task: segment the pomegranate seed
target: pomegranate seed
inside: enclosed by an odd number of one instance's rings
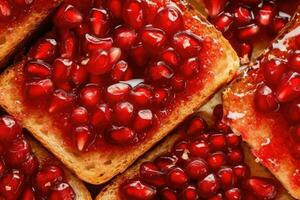
[[[162,171],[167,171],[175,166],[175,165],[178,160],[178,158],[174,155],[169,155],[171,156],[166,155],[164,156],[160,156],[156,158],[155,158],[154,162],[157,167]]]
[[[201,133],[207,129],[207,125],[205,121],[200,117],[196,116],[198,117],[195,117],[189,121],[187,126],[186,129],[186,134],[190,136],[195,135],[201,134]]]
[[[90,29],[94,35],[99,36],[105,36],[109,29],[109,14],[107,10],[100,8],[92,8],[90,12],[89,22],[90,28]]]
[[[222,152],[217,152],[215,153],[214,153],[210,155],[209,156],[207,160],[207,162],[210,168],[214,170],[216,170],[220,168],[222,166],[226,164],[226,157],[224,153]]]
[[[294,143],[291,148],[291,152],[295,158],[295,159],[299,160],[300,158],[300,144],[298,143]]]
[[[118,18],[120,18],[122,13],[122,1],[120,0],[109,0],[105,3],[107,4],[107,8],[111,11],[113,17]]]
[[[130,53],[130,57],[136,65],[141,66],[139,67],[144,67],[148,62],[149,58],[149,54],[148,52],[141,43],[138,44],[132,47]]]
[[[211,146],[211,148],[215,151],[222,150],[226,148],[227,147],[226,138],[225,140],[225,135],[223,134],[212,134],[209,139]]]
[[[293,139],[294,139],[298,142],[300,142],[300,126],[298,126],[300,125],[296,126],[292,133]]]
[[[88,121],[88,112],[86,108],[82,107],[79,106],[79,107],[74,108],[72,112],[71,117],[72,123],[77,124],[86,124]]]
[[[26,74],[33,78],[48,78],[51,74],[50,66],[47,64],[43,62],[39,61],[31,61],[26,64],[25,69]]]
[[[61,6],[60,7],[56,14],[54,21],[56,26],[63,28],[73,28],[80,25],[82,23],[83,19],[83,17],[81,13],[72,5],[68,4],[65,4]]]
[[[79,24],[75,29],[75,32],[77,35],[78,36],[81,38],[84,38],[87,34],[88,36],[89,30],[90,32],[88,24],[84,23]]]
[[[163,48],[167,41],[167,38],[165,34],[162,30],[155,28],[150,27],[146,27],[143,31],[142,29],[141,35],[140,33],[141,40],[146,49],[152,52],[155,53]]]
[[[154,88],[153,95],[153,101],[157,106],[161,106],[165,105],[168,101],[170,96],[170,91],[166,88],[156,88],[155,90]]]
[[[250,169],[248,165],[244,164],[240,164],[240,165],[235,166],[234,165],[233,170],[236,176],[239,181],[243,180],[249,177],[250,175]]]
[[[257,23],[262,26],[266,26],[270,25],[274,16],[275,12],[275,10],[274,5],[270,4],[264,4],[260,9],[257,14],[256,19]]]
[[[219,194],[214,195],[207,200],[223,200],[223,195],[219,193]]]
[[[113,120],[115,124],[120,125],[128,125],[131,121],[133,117],[134,108],[132,104],[128,102],[120,102],[116,104],[113,109]]]
[[[193,57],[197,57],[200,52],[201,48],[201,41],[197,36],[190,32],[184,31],[183,32],[179,32],[174,35],[172,42],[172,44],[176,51],[181,55],[187,58]]]
[[[273,199],[276,197],[277,193],[277,187],[275,183],[274,183],[272,179],[263,178],[257,177],[252,177],[247,180],[245,184],[246,188],[252,193],[259,198],[264,199]]]
[[[195,200],[199,199],[197,190],[195,186],[191,185],[188,186],[183,190],[181,196],[182,194],[182,199],[185,200]]]
[[[142,0],[142,5],[144,14],[145,24],[153,24],[154,21],[160,7],[161,7],[160,2],[158,2],[154,0]]]
[[[131,68],[129,67],[127,62],[123,60],[119,60],[121,61],[117,62],[111,72],[111,76],[112,80],[116,82],[123,81],[127,81],[133,78],[133,72]]]
[[[73,105],[74,101],[74,99],[73,95],[66,92],[62,90],[56,90],[53,95],[50,101],[50,104],[48,108],[48,112],[50,113],[61,112],[61,111],[69,109]]]
[[[296,54],[292,54],[292,55],[289,59],[289,67],[293,70],[300,73],[300,53],[294,53]]]
[[[169,65],[174,66],[172,67],[178,66],[180,62],[180,58],[176,51],[172,48],[169,48],[165,50],[161,53],[161,58],[163,61]]]
[[[75,137],[76,142],[77,146],[77,148],[79,151],[83,151],[87,146],[89,142],[91,139],[91,134],[90,129],[86,126],[79,126],[74,129],[73,134]]]
[[[27,161],[26,159],[22,164],[21,162],[20,168],[25,175],[31,175],[37,171],[39,166],[39,161],[38,161],[36,156],[32,154],[27,157]]]
[[[143,84],[139,84],[139,85],[132,89],[131,93],[130,94],[130,98],[133,103],[138,106],[143,107],[150,105],[150,104],[152,101],[153,94],[151,86]]]
[[[300,104],[299,100],[297,100],[295,101],[290,103],[286,105],[287,106],[283,108],[284,114],[284,115],[289,122],[292,123],[296,123],[300,122]]]
[[[101,101],[101,92],[100,88],[96,85],[87,85],[81,89],[80,94],[80,100],[83,105],[88,108],[90,107],[94,107],[98,105]]]
[[[295,37],[295,42],[297,47],[299,48],[300,46],[300,35],[299,35]]]
[[[282,77],[286,71],[286,64],[281,61],[277,59],[273,59],[273,60],[264,61],[262,64],[263,73],[267,84],[273,86],[277,86],[280,81]]]
[[[62,169],[56,166],[45,166],[47,167],[43,167],[39,172],[38,171],[35,177],[35,183],[37,187],[37,188],[40,192],[47,193],[51,188],[53,186],[57,183],[63,180],[64,173],[63,173]]]
[[[28,97],[32,99],[40,98],[44,98],[47,97],[53,93],[53,84],[51,80],[49,79],[42,79],[44,80],[35,81],[26,84],[26,92]]]
[[[60,54],[62,58],[70,58],[68,59],[75,57],[77,53],[78,46],[75,35],[72,32],[66,31],[61,35],[60,44]]]
[[[172,69],[165,63],[162,61],[158,61],[160,62],[156,62],[149,65],[151,66],[148,66],[148,75],[150,80],[154,83],[158,84],[162,83],[166,83],[167,81],[171,79],[174,74]]]
[[[124,49],[126,50],[133,46],[134,42],[135,43],[137,36],[137,34],[134,29],[122,26],[120,26],[115,30],[114,37],[114,41],[116,45],[122,49]]]
[[[9,18],[12,14],[12,8],[10,4],[7,0],[4,0],[0,2],[0,19],[4,19]]]
[[[225,199],[228,200],[241,200],[242,198],[241,190],[238,188],[234,188],[227,190],[225,193]]]
[[[204,178],[208,173],[209,169],[207,163],[203,160],[199,158],[196,159],[191,161],[186,165],[185,170],[189,178],[196,180],[202,178]]]
[[[168,172],[167,177],[168,182],[171,187],[176,189],[177,188],[181,188],[185,187],[188,182],[188,177],[187,175],[181,168],[177,167],[172,169]]]
[[[191,78],[196,77],[200,70],[200,63],[198,59],[196,58],[190,58],[184,62],[180,67],[180,69],[183,75],[187,78]]]
[[[228,146],[232,148],[237,147],[241,145],[242,140],[241,136],[235,135],[234,133],[230,133],[226,135],[226,142]]]
[[[188,149],[189,145],[187,141],[185,140],[180,140],[182,141],[178,141],[173,147],[173,150],[174,154],[180,158],[181,157],[187,152],[188,152]]]
[[[238,36],[240,40],[246,40],[251,38],[255,36],[259,31],[259,26],[255,24],[251,24],[246,26],[245,26],[238,29]]]
[[[0,118],[0,142],[3,144],[7,143],[5,142],[10,142],[22,133],[22,129],[18,123],[17,123],[15,119],[10,116],[7,116],[5,115]]]
[[[224,133],[228,133],[231,132],[231,128],[224,122],[221,120],[219,121],[217,121],[215,125],[217,130]]]
[[[1,158],[0,163],[0,176],[2,177],[4,174],[6,170],[6,166],[3,160]],[[0,197],[0,199],[1,199],[1,198]]]
[[[166,181],[163,173],[159,171],[158,167],[153,163],[151,162],[144,162],[140,167],[140,175],[143,180],[148,183],[155,186],[156,187],[160,187],[166,184]]]
[[[242,26],[249,24],[253,17],[253,15],[252,11],[245,7],[239,6],[241,7],[239,7],[235,10],[233,14],[235,22],[237,25]]]
[[[279,104],[271,88],[266,85],[263,84],[258,87],[258,88],[255,95],[255,104],[258,110],[266,112],[269,112],[278,110],[279,106]]]
[[[248,62],[252,55],[253,49],[253,48],[252,44],[246,43],[241,43],[239,47],[239,52],[238,52],[240,57],[243,58],[247,59],[247,63]]]
[[[54,83],[65,82],[69,80],[70,76],[71,66],[72,68],[73,63],[72,61],[68,59],[63,59],[59,58],[57,59],[56,59],[52,65],[53,67],[53,77]]]
[[[173,76],[171,80],[171,85],[173,89],[177,92],[179,92],[183,91],[186,87],[186,82],[183,76],[179,74],[177,74]]]
[[[49,62],[53,61],[53,60],[55,57],[57,49],[57,43],[55,39],[42,39],[42,40],[38,42],[38,44],[34,47],[30,53],[30,57],[31,57],[36,60],[41,60]]]
[[[91,52],[91,53],[87,61],[87,64],[86,64],[88,72],[92,74],[93,75],[101,75],[106,73],[110,71],[112,68],[113,67],[110,62],[110,58],[109,55],[107,51],[97,51],[95,52]]]
[[[161,9],[156,16],[155,21],[155,26],[160,28],[165,31],[165,33],[172,35],[173,34],[183,29],[184,28],[184,24],[182,15],[180,11],[176,8],[171,6],[168,6],[168,7]]]
[[[217,0],[213,1],[209,0],[204,0],[204,3],[209,15],[209,16],[214,17],[216,16],[224,9],[227,2],[227,0]]]
[[[55,184],[54,190],[53,188],[49,196],[49,200],[67,199],[75,199],[76,194],[74,192],[70,185],[66,183],[60,183],[56,185]]]
[[[228,167],[224,167],[219,170],[218,169],[217,175],[219,179],[220,186],[224,189],[228,189],[231,188],[236,185],[237,181],[237,178],[232,169]]]
[[[127,145],[134,142],[136,138],[136,134],[130,128],[124,127],[115,127],[108,131],[107,135],[110,142],[114,144],[121,145]]]
[[[97,106],[95,111],[94,112],[91,117],[91,124],[95,127],[102,127],[108,125],[110,123],[112,116],[112,109],[106,104],[102,104],[98,106]]]
[[[21,197],[22,195],[21,200],[34,200],[36,199],[35,194],[32,188],[28,187],[24,189],[24,192],[23,190]]]
[[[189,146],[189,150],[192,156],[196,157],[207,158],[211,150],[209,144],[203,141],[196,141],[192,142]]]
[[[152,125],[153,119],[153,115],[151,111],[152,110],[146,109],[148,110],[140,110],[135,118],[133,122],[133,129],[136,131],[142,131],[148,128]]]
[[[8,163],[11,165],[16,166],[20,164],[26,160],[30,154],[31,150],[30,144],[25,140],[21,139],[15,139],[10,145],[7,154],[8,159]]]
[[[271,26],[274,33],[278,34],[286,25],[290,19],[288,18],[287,20],[287,18],[275,16],[275,18],[274,18]]]
[[[71,78],[73,83],[78,86],[83,84],[87,81],[88,75],[88,74],[87,70],[85,66],[78,65],[74,64],[76,65],[72,65],[71,70]]]
[[[285,77],[283,79],[279,85],[276,92],[276,96],[279,102],[287,102],[292,100],[300,96],[300,91],[299,93],[300,85],[300,75],[296,72],[291,72]]]
[[[95,36],[89,34],[85,34],[83,43],[83,47],[86,53],[87,52],[93,52],[101,50],[103,50],[107,51],[111,49],[113,44],[113,42],[112,38],[108,37],[109,38],[99,38]]]
[[[18,199],[23,187],[25,179],[24,175],[18,170],[15,169],[5,175],[0,179],[0,192],[3,197],[8,200],[13,200]]]
[[[222,32],[226,32],[229,29],[233,22],[233,16],[232,18],[231,14],[227,13],[224,13],[222,14],[213,20],[213,24],[214,24],[216,28]]]
[[[203,178],[203,179],[198,181],[197,185],[198,191],[198,195],[199,193],[200,197],[205,198],[210,197],[216,194],[219,188],[220,187],[218,182],[217,179],[216,175],[212,174],[210,174]]]
[[[106,89],[105,93],[106,93],[105,95],[108,102],[108,103],[113,104],[114,104],[121,101],[125,99],[128,94],[130,93],[131,89],[130,85],[129,85],[125,83],[119,83],[111,85]]]
[[[229,163],[233,164],[237,164],[244,161],[244,155],[242,150],[240,149],[231,149],[227,154],[227,159]]]
[[[163,188],[160,192],[159,197],[160,195],[161,199],[168,200],[177,200],[177,195],[176,191],[175,191],[171,189],[166,187],[167,188]]]
[[[123,194],[124,194],[127,199],[142,200],[149,200],[153,199],[156,195],[157,191],[152,187],[144,184],[139,181],[131,181],[131,182],[123,186],[122,187]]]
[[[122,13],[123,19],[127,24],[135,29],[140,29],[144,24],[144,15],[143,11],[142,6],[139,0],[128,0],[124,3],[123,7],[123,11]]]

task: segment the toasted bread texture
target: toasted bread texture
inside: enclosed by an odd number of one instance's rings
[[[66,179],[70,185],[73,189],[76,195],[76,200],[92,200],[91,196],[89,192],[83,183],[76,177],[72,174],[66,169],[64,169],[66,177]],[[36,155],[40,162],[43,162],[43,160],[48,160],[53,157],[50,153],[45,150],[39,143],[34,140],[30,138],[29,141],[30,141],[33,153]]]
[[[21,46],[24,41],[34,32],[47,17],[51,12],[55,8],[63,1],[61,0],[37,0],[31,5],[30,12],[28,12],[15,22],[7,24],[7,27],[2,25],[3,22],[0,23],[0,63],[0,67],[4,65],[8,60],[12,54],[16,51],[17,48]]]
[[[214,27],[206,22],[206,20],[192,7],[186,1],[176,1],[176,4],[183,9],[183,14],[186,28],[203,37],[211,38],[214,44],[209,51],[204,53],[210,54],[218,52],[219,57],[214,57],[208,61],[211,66],[210,74],[205,74],[203,80],[203,88],[197,91],[186,101],[180,102],[168,117],[164,118],[161,122],[162,126],[153,131],[146,140],[139,144],[130,147],[124,151],[117,149],[110,149],[104,152],[95,151],[87,152],[78,152],[64,144],[64,140],[61,137],[61,130],[53,125],[53,121],[48,113],[42,113],[37,110],[26,111],[23,101],[19,83],[23,76],[23,62],[11,67],[3,73],[0,79],[0,105],[9,113],[17,118],[25,128],[26,128],[48,149],[55,155],[70,169],[79,177],[85,181],[94,184],[98,184],[103,183],[109,180],[114,176],[126,170],[135,160],[168,134],[174,127],[188,116],[194,112],[209,99],[212,94],[230,81],[235,75],[239,65],[239,60],[235,52],[230,45]]]
[[[300,163],[292,154],[290,149],[291,149],[290,137],[288,133],[289,127],[280,114],[276,113],[260,113],[256,111],[254,104],[254,97],[257,85],[257,84],[263,80],[261,76],[257,76],[258,69],[254,65],[239,78],[234,81],[225,91],[223,96],[224,104],[224,114],[233,131],[242,135],[243,139],[249,144],[254,155],[261,164],[268,168],[290,193],[295,198],[300,199],[299,174],[299,169]],[[300,26],[300,13],[298,12],[290,23],[277,39],[274,42],[272,46],[287,44],[290,38],[299,34]],[[274,56],[272,48],[265,51],[262,57],[267,56]]]

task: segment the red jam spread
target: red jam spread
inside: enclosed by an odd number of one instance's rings
[[[299,5],[300,5],[299,0],[241,0],[203,0],[207,9],[209,17],[208,18],[224,35],[231,43],[241,58],[245,59],[241,61],[247,61],[251,56],[253,48],[259,48],[264,44],[269,45],[269,44],[285,26],[290,20]]]
[[[59,163],[52,158],[37,158],[34,152],[35,150],[31,148],[31,144],[25,137],[19,124],[11,116],[0,116],[0,156],[1,154],[0,163],[0,200],[15,200],[44,199],[55,200],[62,199],[66,199],[70,200],[75,199],[75,194],[71,186],[66,181],[63,169],[60,167]]]
[[[208,200],[220,200],[224,199],[233,200],[246,199],[271,200],[276,198],[280,187],[274,179],[252,176],[249,166],[244,161],[244,154],[241,137],[232,133],[230,129],[220,121],[222,117],[222,110],[218,109],[219,105],[215,109],[215,114],[216,122],[212,127],[208,127],[203,119],[199,117],[194,117],[187,121],[174,132],[177,134],[178,139],[168,152],[163,153],[150,161],[146,161],[140,164],[138,173],[130,179],[124,180],[119,189],[119,193],[120,199],[133,200],[167,200],[172,199],[195,200],[199,199]]]
[[[160,124],[174,109],[177,105],[190,99],[193,94],[201,89],[213,77],[209,72],[216,57],[222,56],[223,52],[219,44],[209,37],[203,37],[192,31],[193,27],[199,26],[199,33],[205,24],[201,21],[195,25],[191,24],[191,15],[183,12],[187,8],[178,1],[171,2],[167,1],[109,0],[96,2],[90,4],[84,3],[84,9],[79,1],[72,4],[65,3],[57,11],[53,19],[54,31],[48,35],[31,48],[21,75],[24,79],[22,89],[24,101],[29,113],[31,109],[47,113],[53,118],[55,126],[60,128],[66,144],[80,151],[84,151],[127,147],[144,140],[156,131]]]

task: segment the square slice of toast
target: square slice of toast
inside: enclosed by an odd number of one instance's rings
[[[1,21],[0,24],[0,66],[3,66],[8,60],[10,56],[15,52],[17,48],[21,46],[24,41],[36,30],[47,17],[63,0],[35,0],[29,7],[26,12],[21,15],[15,20],[6,22],[7,21]],[[20,12],[19,9],[15,11]]]
[[[94,184],[100,184],[106,182],[116,175],[126,170],[135,160],[168,134],[169,132],[188,116],[194,112],[208,100],[217,90],[225,85],[232,80],[236,73],[239,66],[239,59],[227,40],[223,38],[222,34],[211,25],[189,4],[186,1],[178,0],[173,1],[182,9],[186,29],[190,29],[195,34],[212,41],[212,45],[203,53],[210,55],[211,59],[204,61],[208,63],[209,73],[200,75],[204,86],[197,90],[185,101],[179,102],[169,115],[161,121],[162,126],[157,127],[149,137],[143,142],[131,146],[124,151],[112,148],[103,152],[99,151],[83,152],[76,151],[65,144],[62,137],[63,133],[59,128],[55,126],[52,119],[48,113],[41,112],[37,109],[27,110],[23,100],[20,82],[24,81],[23,78],[23,68],[24,62],[19,63],[11,67],[2,74],[0,78],[0,105],[9,113],[18,119],[26,129],[27,129],[49,150],[55,155],[73,172],[84,181]]]
[[[261,164],[268,168],[290,193],[294,197],[298,199],[300,198],[300,186],[299,182],[300,178],[299,172],[300,168],[300,163],[299,159],[296,159],[292,152],[292,143],[289,130],[290,128],[281,114],[277,112],[264,113],[257,111],[254,102],[255,93],[259,84],[263,81],[263,77],[260,72],[261,69],[255,64],[232,83],[225,91],[223,95],[224,111],[225,119],[231,127],[234,132],[242,135],[243,139],[248,143],[251,148],[254,155]],[[293,19],[285,29],[281,33],[277,39],[273,43],[269,49],[265,51],[258,60],[265,58],[274,58],[280,50],[284,51],[285,45],[292,41],[294,37],[300,34],[300,13],[297,11]]]

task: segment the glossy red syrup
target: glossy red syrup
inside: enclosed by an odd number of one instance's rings
[[[55,31],[39,41],[30,51],[22,73],[23,96],[28,112],[32,109],[47,113],[53,118],[54,126],[62,130],[64,140],[66,144],[80,151],[86,151],[98,149],[124,149],[149,138],[174,109],[179,104],[190,99],[193,94],[201,89],[212,77],[209,73],[211,66],[211,61],[222,54],[217,43],[209,37],[202,37],[189,30],[192,25],[188,21],[187,16],[182,13],[186,8],[178,1],[166,3],[164,1],[109,0],[90,3],[70,2],[74,4],[65,3],[58,10],[53,19]]]
[[[1,157],[0,162],[0,200],[20,200],[47,199],[51,200],[66,199],[71,200],[77,198],[72,188],[68,183],[63,170],[60,166],[59,162],[49,156],[48,157],[38,158],[35,154],[34,149],[32,149],[31,144],[23,133],[21,128],[15,119],[9,116],[0,116],[0,153]]]
[[[212,200],[231,199],[235,200],[244,199],[257,199],[261,200],[266,199],[276,199],[277,194],[279,189],[276,181],[266,178],[251,176],[251,172],[248,165],[244,161],[244,153],[242,147],[241,137],[232,133],[229,127],[221,123],[220,118],[216,117],[216,122],[212,127],[208,127],[203,119],[199,117],[195,117],[188,120],[180,127],[175,131],[179,139],[175,142],[172,148],[167,152],[163,153],[152,160],[146,161],[140,164],[139,170],[132,180],[124,180],[119,189],[119,194],[121,199],[136,200],[165,200],[174,199],[195,200],[199,199]]]

